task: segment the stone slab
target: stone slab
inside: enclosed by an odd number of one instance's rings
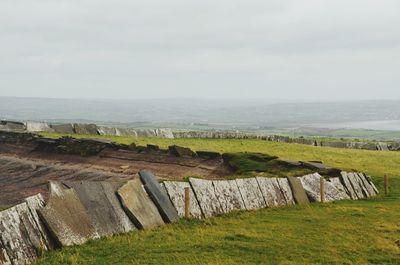
[[[97,135],[98,133],[97,125],[95,124],[80,124],[76,123],[72,125],[76,134],[84,134]]]
[[[363,173],[357,173],[357,174],[359,177],[365,188],[368,193],[369,197],[376,196],[377,194],[374,188]]]
[[[289,205],[294,205],[295,203],[294,196],[291,187],[287,178],[277,178],[277,181],[286,201],[286,204]]]
[[[298,178],[294,177],[288,177],[287,179],[291,188],[295,202],[300,205],[308,205],[310,201],[309,200],[305,191],[300,180]]]
[[[28,264],[35,260],[38,256],[37,250],[30,239],[30,234],[29,230],[33,224],[27,224],[33,220],[29,216],[29,210],[26,203],[22,203],[6,210],[0,212],[0,240],[4,247],[1,251],[1,253],[5,253],[3,259],[14,264]]]
[[[147,192],[154,203],[157,207],[163,219],[167,223],[171,223],[179,221],[179,216],[170,199],[167,193],[161,187],[157,179],[152,173],[148,171],[143,170],[139,172],[140,178]]]
[[[249,210],[263,208],[267,206],[259,186],[257,180],[254,178],[247,178],[245,179],[236,179],[236,182],[243,199],[246,209]]]
[[[53,131],[47,123],[43,122],[33,122],[29,121],[27,122],[26,123],[26,130],[29,132],[51,132]]]
[[[118,189],[117,193],[120,199],[122,205],[125,212],[138,229],[144,229],[156,227],[164,224],[163,220],[157,208],[146,192],[139,178],[135,178],[129,181],[120,188]]]
[[[322,177],[317,173],[313,174],[311,174],[303,176],[299,178],[306,192],[309,199],[314,202],[319,202],[321,201],[320,197],[321,192],[320,187],[320,181]],[[341,192],[329,181],[324,180],[325,196],[325,201],[328,202],[337,200],[341,200],[347,198],[347,194],[344,194]]]
[[[220,203],[222,209],[224,213],[227,213],[234,210],[246,210],[246,208],[242,197],[236,182],[235,180],[214,180],[213,183],[215,191],[216,196]]]
[[[376,195],[380,193],[379,192],[375,185],[374,184],[371,177],[367,175],[364,175],[367,180],[370,184],[374,190]]]
[[[4,245],[3,244],[1,240],[0,241],[0,265],[12,265],[10,258],[8,255]]]
[[[347,174],[347,172],[342,171],[341,174],[341,179],[343,184],[347,191],[347,193],[353,201],[358,199],[358,197],[353,187]]]
[[[72,134],[76,133],[74,131],[73,125],[71,124],[61,124],[57,125],[51,125],[51,127],[54,131],[58,133]]]
[[[354,172],[352,173],[361,190],[362,190],[362,195],[363,193],[364,198],[367,198],[371,196],[368,191],[368,190],[363,181],[361,177],[358,173]]]
[[[70,182],[63,182],[63,183],[77,192],[80,200],[88,213],[97,232],[101,236],[106,236],[129,232],[135,228],[133,224],[123,210],[117,197],[116,192],[120,185],[114,182],[92,181],[76,181]]]
[[[94,239],[99,237],[89,215],[80,200],[74,189],[66,189],[59,183],[52,182],[50,185],[50,195],[47,204],[44,208],[38,210],[41,218],[52,235],[57,242],[59,246],[66,246],[79,245],[84,243],[91,239]]]
[[[332,177],[334,178],[329,178],[329,180],[328,181],[339,191],[341,199],[351,199],[349,194],[348,194],[346,189],[342,183],[339,177]]]
[[[163,182],[163,183],[166,190],[172,202],[180,217],[185,217],[185,188],[190,188],[190,194],[189,192],[190,200],[190,206],[189,208],[191,216],[198,219],[202,218],[202,214],[201,210],[194,193],[189,183],[188,182],[168,181]]]
[[[257,177],[256,178],[256,179],[266,202],[267,207],[272,207],[283,206],[287,205],[287,203],[284,195],[281,189],[277,180],[277,178]]]
[[[348,178],[358,199],[361,199],[365,197],[363,193],[363,190],[359,183],[358,176],[356,176],[352,173],[347,173],[347,178]]]
[[[203,214],[205,217],[209,217],[221,214],[223,213],[223,211],[215,193],[215,190],[212,181],[194,178],[189,178],[190,185],[191,185]]]

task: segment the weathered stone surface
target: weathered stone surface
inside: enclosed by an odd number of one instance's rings
[[[215,191],[216,196],[220,203],[222,209],[224,213],[227,213],[234,210],[245,210],[246,208],[242,197],[236,182],[235,180],[214,180],[213,183]]]
[[[174,137],[172,130],[169,128],[159,128],[161,129],[156,129],[154,130],[157,137],[162,138],[173,139]]]
[[[114,182],[86,181],[77,181],[71,182],[62,182],[69,187],[74,189],[77,193],[88,214],[89,215],[97,233],[101,236],[105,236],[129,232],[135,228],[133,224],[123,210],[117,198],[116,192],[120,185]]]
[[[236,179],[237,184],[240,192],[242,196],[246,209],[250,210],[253,209],[257,209],[266,207],[266,203],[263,196],[258,184],[257,180],[254,178],[247,178],[245,179]]]
[[[320,196],[321,196],[320,185],[320,181],[322,177],[317,173],[313,174],[309,174],[299,178],[307,194],[308,198],[312,201],[316,202],[320,202],[321,201]],[[336,188],[331,182],[324,180],[324,184],[325,192],[324,194],[326,202],[345,199],[349,197],[347,195],[345,192],[344,194],[337,189]]]
[[[116,128],[116,135],[119,136],[130,136],[137,137],[138,135],[137,131],[133,129],[127,128]]]
[[[5,253],[1,259],[5,260],[5,264],[9,263],[16,264],[27,264],[35,260],[38,256],[38,250],[31,241],[30,237],[32,231],[27,231],[35,228],[35,223],[33,219],[30,215],[30,213],[26,203],[22,203],[6,210],[0,212],[0,241],[2,244],[2,249],[0,253]]]
[[[191,150],[190,148],[182,147],[174,145],[173,146],[169,146],[169,152],[173,155],[177,156],[178,157],[192,157],[196,156],[196,153]]]
[[[7,253],[5,247],[0,239],[0,264],[3,265],[12,265],[10,258]]]
[[[29,132],[51,132],[53,131],[47,123],[43,122],[33,122],[29,121],[27,122],[26,123],[26,130]]]
[[[347,193],[353,201],[358,199],[358,197],[352,185],[346,172],[342,171],[344,172],[341,172],[341,179],[343,184],[347,191]]]
[[[214,187],[212,181],[194,178],[188,178],[194,192],[203,214],[205,217],[209,217],[223,213],[223,211],[215,193]]]
[[[2,129],[9,131],[22,131],[26,130],[25,124],[21,122],[15,121],[2,121],[1,120],[0,125],[2,125]]]
[[[377,194],[375,190],[371,184],[367,179],[363,173],[354,173],[357,174],[359,178],[363,184],[369,196],[369,197],[376,196]]]
[[[58,133],[72,134],[76,133],[74,131],[73,125],[71,124],[62,124],[58,125],[51,125],[51,127],[54,131]]]
[[[86,134],[97,135],[98,133],[98,129],[96,124],[79,124],[75,123],[74,125],[73,123],[73,127],[76,134]]]
[[[293,196],[294,199],[296,203],[301,205],[305,205],[309,204],[309,200],[305,191],[299,179],[295,177],[288,177],[287,179],[291,188]]]
[[[352,187],[353,187],[354,191],[357,196],[358,199],[361,199],[365,197],[363,193],[363,189],[360,185],[359,181],[358,176],[357,176],[352,173],[347,173],[347,176],[350,182]]]
[[[163,182],[163,183],[168,194],[172,202],[180,217],[185,217],[185,188],[190,188],[190,194],[189,192],[190,200],[190,208],[189,206],[190,215],[195,218],[202,218],[202,214],[201,210],[194,193],[188,182],[168,181]]]
[[[99,135],[106,135],[117,136],[117,132],[116,128],[112,128],[108,127],[98,126],[97,130]]]
[[[150,196],[154,203],[157,207],[163,219],[167,223],[172,223],[178,221],[179,217],[177,212],[170,200],[167,193],[161,187],[155,176],[149,171],[142,170],[139,173],[140,178],[147,192]]]
[[[277,178],[277,181],[286,201],[286,204],[289,205],[294,205],[295,203],[295,202],[292,190],[287,178]]]
[[[333,177],[328,180],[339,192],[340,193],[340,197],[342,197],[342,199],[351,199],[349,194],[348,194],[346,189],[342,183],[339,177]]]
[[[137,228],[142,229],[150,228],[162,225],[164,224],[163,220],[161,216],[156,207],[146,192],[139,178],[134,178],[118,189],[117,193],[120,198],[123,208],[131,220]]]
[[[256,177],[258,183],[267,205],[269,207],[283,206],[287,205],[287,203],[284,195],[282,191],[276,178]]]
[[[59,246],[69,246],[82,244],[91,239],[94,239],[99,237],[91,220],[74,189],[66,189],[59,183],[50,182],[50,196],[47,204],[44,208],[39,209],[39,213],[46,226]]]
[[[367,175],[364,175],[364,176],[369,183],[372,187],[374,189],[376,196],[379,192],[378,189],[376,187],[373,182],[371,177]]]
[[[367,188],[364,183],[361,177],[358,173],[354,172],[352,173],[357,183],[361,190],[364,197],[365,198],[367,198],[371,196],[368,191]]]

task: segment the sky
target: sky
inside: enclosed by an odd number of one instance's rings
[[[245,0],[241,1],[233,0],[140,0],[0,0],[0,96],[35,97],[136,99],[141,98],[211,98],[242,99],[247,98],[305,100],[400,99],[400,0]]]

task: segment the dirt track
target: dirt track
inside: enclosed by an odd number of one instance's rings
[[[133,177],[139,170],[146,169],[152,171],[160,178],[171,179],[181,179],[187,176],[200,176],[210,178],[217,178],[231,173],[230,169],[225,166],[220,158],[212,160],[208,159],[185,157],[176,157],[163,153],[138,153],[133,151],[119,150],[104,150],[96,156],[84,157],[77,155],[70,155],[35,151],[35,146],[27,144],[16,144],[0,143],[0,207],[6,207],[17,203],[26,197],[41,192],[47,195],[47,184],[48,180],[100,180],[110,179],[119,181],[123,181]]]

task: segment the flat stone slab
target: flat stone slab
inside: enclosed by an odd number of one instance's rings
[[[39,213],[46,226],[59,246],[68,246],[84,244],[87,240],[98,238],[99,236],[86,210],[74,189],[67,189],[63,187],[61,183],[50,182],[50,195],[47,204],[44,208],[39,209]]]
[[[95,135],[99,134],[98,132],[97,125],[95,124],[79,124],[75,123],[74,125],[73,123],[74,130],[76,134],[88,134]]]
[[[267,207],[269,207],[286,206],[287,204],[285,197],[279,185],[277,178],[257,177],[256,178],[256,179],[266,202]]]
[[[78,195],[80,200],[88,213],[97,232],[101,236],[106,236],[128,232],[136,228],[135,227],[123,210],[117,197],[116,192],[120,185],[115,182],[91,181],[74,181],[72,182],[62,182],[67,186],[74,189]]]
[[[282,192],[286,201],[286,204],[289,205],[294,205],[295,203],[294,196],[291,187],[287,178],[277,178],[277,181]]]
[[[189,178],[190,185],[191,185],[196,197],[203,214],[205,217],[209,217],[221,214],[223,213],[223,211],[216,195],[214,187],[212,181],[194,178]]]
[[[220,203],[222,209],[224,213],[227,213],[234,210],[245,210],[246,208],[242,197],[236,182],[235,180],[214,180],[213,183],[217,199]]]
[[[139,172],[140,178],[147,192],[157,207],[163,219],[167,223],[171,223],[179,221],[179,216],[170,199],[168,195],[158,182],[156,178],[151,172],[143,170]]]
[[[309,200],[305,191],[300,180],[298,178],[294,177],[288,177],[287,179],[291,188],[293,196],[294,199],[297,204],[302,205],[308,205],[310,201]]]
[[[362,173],[354,173],[357,174],[362,183],[366,190],[369,196],[370,197],[375,196],[377,195],[376,190],[375,191],[376,187],[372,185],[371,186],[372,181],[371,183],[366,176]],[[375,187],[375,190],[374,188]]]
[[[139,178],[134,178],[118,189],[117,193],[119,197],[125,212],[138,229],[142,229],[151,228],[159,226],[165,224],[157,208],[146,192]]]
[[[190,201],[190,205],[189,210],[192,217],[199,219],[203,217],[201,210],[194,193],[189,183],[188,182],[168,181],[164,181],[163,183],[166,190],[172,202],[180,217],[185,217],[185,188],[190,188],[190,194],[189,192]]]
[[[349,180],[354,191],[357,196],[358,199],[362,199],[366,197],[365,196],[363,190],[364,187],[360,186],[360,183],[358,175],[356,175],[353,173],[347,173],[347,177]]]
[[[342,196],[342,199],[351,199],[349,194],[348,194],[346,189],[342,183],[339,177],[332,177],[334,178],[329,178],[329,180],[328,181],[339,191],[340,195],[341,198]]]
[[[354,189],[346,172],[342,171],[344,172],[341,172],[341,181],[346,189],[348,194],[352,200],[357,200],[358,198],[358,197]]]
[[[320,182],[322,176],[317,173],[313,174],[311,174],[300,177],[299,178],[307,194],[308,198],[312,201],[316,202],[320,202],[321,200],[320,195],[321,197]],[[324,180],[324,185],[325,193],[324,191],[325,200],[326,202],[345,199],[345,198],[349,198],[345,192],[344,194],[337,189],[336,188],[331,182]]]
[[[37,208],[42,207],[43,200],[42,196],[39,194],[29,198],[24,202],[6,210],[0,212],[0,264],[27,264],[37,259],[41,252],[50,249],[49,245],[50,245],[44,233],[43,227],[39,221],[36,212]]]
[[[59,133],[74,134],[75,132],[72,124],[62,124],[58,125],[51,125],[51,127],[55,132]]]
[[[263,208],[267,206],[257,181],[255,178],[248,178],[244,179],[236,179],[236,182],[243,199],[245,206],[247,210]]]

